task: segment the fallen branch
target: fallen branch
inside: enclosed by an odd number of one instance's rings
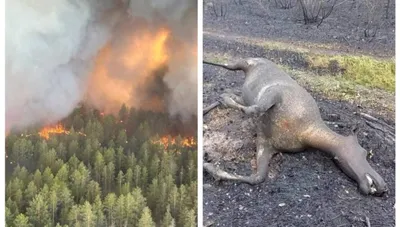
[[[327,115],[329,118],[340,119],[340,116],[337,114],[327,114]]]
[[[219,101],[217,101],[213,103],[207,107],[203,109],[203,116],[207,114],[207,113],[221,104]]]
[[[367,226],[367,227],[371,227],[370,221],[368,217],[366,215],[365,217],[365,222]]]
[[[382,121],[368,114],[364,113],[360,112],[362,113],[358,113],[360,116],[370,121],[379,123],[380,124],[385,126],[390,129],[390,130],[394,132],[396,130],[393,127]]]
[[[395,137],[395,134],[390,131],[385,129],[386,128],[381,127],[378,125],[372,122],[368,121],[366,121],[366,124],[370,127],[376,130],[380,131],[385,134],[389,134],[389,136],[393,137],[391,138]]]
[[[393,137],[389,136],[383,136],[378,133],[374,134],[379,137],[381,140],[384,140],[388,143],[386,144],[393,145],[394,145],[395,141],[395,139]]]
[[[326,121],[324,122],[328,125],[332,125],[337,126],[341,128],[343,128],[347,125],[343,124],[345,123],[339,122]]]

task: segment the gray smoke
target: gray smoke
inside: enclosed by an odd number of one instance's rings
[[[34,125],[41,125],[54,123],[69,115],[77,104],[84,98],[88,85],[88,80],[97,52],[108,42],[119,39],[125,34],[116,32],[122,30],[116,28],[129,24],[136,25],[141,21],[146,21],[146,26],[156,26],[166,24],[172,31],[173,36],[178,39],[186,45],[197,46],[197,1],[173,0],[132,1],[118,0],[6,0],[6,131],[11,128],[22,129]],[[180,115],[184,118],[197,113],[197,63],[195,58],[188,59],[190,53],[183,53],[176,57],[172,57],[168,72],[163,79],[172,92],[168,105],[171,115]],[[100,108],[107,104],[96,101],[95,106]],[[134,25],[128,28],[134,30]]]

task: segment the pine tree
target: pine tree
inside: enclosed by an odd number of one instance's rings
[[[143,165],[141,176],[141,188],[147,188],[149,179],[148,178],[148,172],[146,167],[144,166]]]
[[[23,214],[21,214],[17,215],[17,216],[13,222],[14,226],[19,227],[29,227],[33,226],[29,223],[29,219]]]
[[[100,196],[101,195],[97,195],[93,206],[93,211],[95,218],[95,222],[94,226],[103,226],[105,222],[105,219],[103,211],[104,206],[103,206]]]
[[[121,129],[118,134],[116,142],[117,146],[126,147],[127,147],[127,138],[126,131],[125,129]]]
[[[79,130],[83,129],[84,126],[84,122],[81,116],[79,115],[75,115],[73,121],[73,126],[71,126],[75,129],[79,131]]]
[[[149,208],[147,207],[145,207],[143,211],[140,219],[139,220],[138,226],[143,227],[154,227],[156,226],[153,220],[152,219],[151,212]]]
[[[101,184],[102,183],[101,174],[105,166],[105,164],[103,156],[100,151],[97,151],[95,156],[94,167],[95,180],[99,183]]]
[[[60,205],[61,215],[60,214],[61,223],[67,223],[68,219],[69,210],[73,205],[73,199],[72,194],[70,190],[65,183],[64,183],[60,185],[60,186],[57,193],[60,204],[58,205]]]
[[[158,157],[156,156],[155,156],[151,159],[150,164],[149,175],[149,179],[152,179],[158,176],[159,172],[159,167],[160,161]]]
[[[16,203],[18,210],[22,210],[23,204],[24,206],[23,201],[23,193],[21,189],[17,189],[19,190],[15,191],[14,196],[14,202]]]
[[[89,227],[94,226],[94,225],[96,218],[95,214],[93,213],[91,204],[87,201],[80,207],[80,214],[82,221],[82,226]]]
[[[105,163],[115,163],[115,150],[112,148],[108,148],[105,152],[103,156],[104,156],[104,159]]]
[[[122,185],[124,181],[124,175],[122,171],[119,171],[119,172],[116,179],[117,188],[116,192],[117,190],[118,195],[121,194]]]
[[[110,115],[106,115],[103,120],[104,134],[104,141],[109,141],[115,137],[115,127],[116,121],[114,117],[115,116]]]
[[[52,172],[50,168],[48,167],[46,167],[44,171],[42,176],[43,182],[43,183],[48,185],[52,185],[54,177]]]
[[[134,174],[131,168],[129,168],[126,173],[125,178],[125,182],[128,184],[129,188],[129,192],[130,190],[130,189],[133,185],[133,180]]]
[[[58,171],[56,175],[56,178],[61,182],[68,182],[69,178],[69,165],[67,164],[63,164],[59,170]]]
[[[11,217],[14,217],[19,214],[19,210],[17,205],[9,196],[6,202],[6,206],[8,209],[9,213]]]
[[[25,201],[29,202],[30,201],[33,199],[36,194],[37,194],[38,190],[34,182],[32,180],[28,185],[26,189],[25,190],[24,195]]]
[[[93,203],[98,195],[101,195],[101,189],[99,184],[95,181],[91,180],[88,184],[86,190],[86,200],[87,200],[91,203]]]
[[[121,107],[120,111],[119,112],[119,119],[123,121],[125,121],[127,119],[128,115],[128,109],[126,105],[124,103]]]
[[[120,195],[117,200],[116,202],[115,211],[115,218],[116,226],[122,226],[126,219],[125,201],[125,197],[124,195]]]
[[[149,208],[153,210],[153,212],[157,208],[159,204],[157,204],[159,193],[159,184],[158,179],[154,178],[152,181],[152,182],[149,187],[146,198],[147,198],[148,202],[148,204]]]
[[[88,165],[92,156],[93,150],[91,142],[90,138],[89,140],[88,138],[85,142],[85,147],[82,153],[82,157],[81,160],[83,160],[86,165]]]
[[[35,226],[44,226],[48,224],[51,224],[50,214],[48,211],[48,207],[47,198],[42,195],[41,193],[36,195],[34,199],[29,203],[29,207],[27,209],[27,215],[31,223]]]
[[[133,213],[132,211],[130,218],[129,217],[130,223],[138,223],[141,216],[143,210],[146,206],[147,205],[146,198],[143,196],[142,191],[140,188],[136,188],[131,192],[133,200],[132,198],[133,203],[132,208]]]
[[[168,204],[170,204],[171,214],[175,217],[177,217],[179,210],[179,193],[178,189],[176,185],[174,185],[169,195],[168,200]]]
[[[196,223],[195,211],[193,210],[189,210],[186,208],[184,208],[182,212],[182,216],[180,218],[181,222],[181,226],[186,227],[195,227],[197,226]]]
[[[41,171],[43,171],[47,168],[53,169],[54,168],[53,166],[56,160],[56,154],[57,156],[55,149],[52,148],[47,151],[41,154],[39,160],[38,164]]]
[[[55,221],[55,217],[57,210],[57,206],[58,200],[57,196],[56,191],[52,190],[50,193],[49,198],[49,206],[51,214],[52,222],[53,226],[54,224],[56,220]]]
[[[79,206],[77,205],[73,205],[70,210],[68,214],[68,226],[81,226],[80,215],[81,211],[79,210]]]
[[[74,155],[78,153],[79,147],[79,142],[78,144],[77,140],[73,140],[69,143],[68,148],[68,156],[71,157]]]
[[[170,227],[174,224],[173,222],[173,218],[170,212],[170,208],[168,205],[162,221],[162,225],[160,226],[165,227]]]
[[[106,213],[106,215],[107,225],[110,226],[115,222],[116,210],[116,202],[117,198],[115,194],[114,193],[110,193],[105,197],[104,206]]]
[[[134,171],[133,183],[133,187],[140,187],[141,185],[141,178],[142,180],[141,174],[142,172],[141,167],[140,165],[136,165]]]
[[[21,164],[24,163],[30,159],[33,155],[32,150],[33,152],[33,146],[32,142],[24,138],[20,138],[18,139],[17,139],[13,146],[12,151],[10,155],[10,158],[16,162],[17,164]]]
[[[72,194],[75,198],[75,201],[78,201],[83,197],[86,186],[87,179],[85,175],[81,173],[77,168],[76,170],[74,170],[71,176]]]
[[[34,176],[33,175],[33,180],[37,188],[41,188],[43,185],[43,181],[41,172],[38,170],[36,170]]]
[[[13,177],[14,177],[22,181],[22,182],[24,186],[28,184],[30,180],[29,178],[29,174],[26,168],[24,166],[20,168],[18,168],[17,167],[15,172],[14,170]],[[16,170],[18,169],[18,171]]]
[[[14,220],[14,216],[7,205],[6,204],[5,210],[6,226],[12,226],[12,224]]]

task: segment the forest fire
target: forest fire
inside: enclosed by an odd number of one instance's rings
[[[41,137],[47,140],[49,139],[51,134],[66,134],[66,135],[70,134],[70,131],[66,130],[62,124],[58,124],[54,126],[48,126],[44,128],[38,133],[40,137]],[[83,135],[81,136],[86,136],[84,133],[78,132],[78,134]]]
[[[153,140],[153,143],[157,143],[164,146],[165,149],[172,145],[175,145],[177,141],[176,137],[164,136],[157,140]],[[194,137],[185,137],[187,138],[182,138],[180,145],[183,147],[194,147],[197,145],[194,139]]]
[[[7,226],[103,226],[124,225],[154,226],[162,223],[168,226],[194,226],[197,219],[197,151],[195,145],[197,128],[197,61],[195,53],[197,46],[197,1],[138,1],[117,0],[101,1],[74,1],[66,0],[52,1],[51,9],[45,4],[35,4],[31,1],[17,0],[7,3],[7,10],[14,12],[6,15],[6,97],[5,102],[6,112],[5,165],[5,186]],[[100,204],[108,204],[109,198],[122,203],[124,209],[116,209],[112,214]],[[157,135],[172,135],[156,144],[152,142],[161,138]]]
[[[158,30],[152,31],[145,29],[137,31],[119,41],[121,43],[108,43],[102,48],[96,58],[94,70],[91,73],[87,98],[99,108],[103,109],[108,113],[116,113],[121,105],[125,104],[129,107],[140,105],[141,109],[157,111],[163,111],[164,107],[162,101],[157,97],[146,97],[142,90],[148,86],[147,83],[153,79],[155,71],[168,64],[169,57],[167,47],[167,42],[170,37],[170,31],[165,28],[159,28]]]
[[[60,124],[57,125],[53,127],[46,127],[42,129],[39,133],[39,135],[43,138],[47,140],[50,138],[50,134],[69,134],[69,131],[65,130],[65,128]]]

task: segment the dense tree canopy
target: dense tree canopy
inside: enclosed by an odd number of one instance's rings
[[[183,138],[179,134],[175,142],[167,144],[158,143],[160,137],[170,133],[169,129],[174,128],[174,122],[165,114],[129,109],[124,105],[119,112],[117,117],[82,107],[76,110],[62,122],[63,128],[56,133],[48,133],[48,138],[36,129],[29,129],[24,132],[12,133],[6,138],[7,166],[6,191],[6,216],[7,226],[23,227],[28,226],[133,226],[195,226],[197,206],[197,153],[196,146],[186,146],[180,142]]]

